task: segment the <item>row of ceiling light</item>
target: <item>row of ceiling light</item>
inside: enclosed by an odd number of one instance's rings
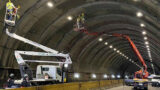
[[[50,9],[51,8],[54,6],[53,2],[49,1],[48,3],[47,1],[47,5]],[[139,11],[136,13],[137,18],[138,17],[142,17],[143,15],[143,13]],[[67,18],[70,22],[73,18],[72,16],[68,16]],[[140,1],[138,0],[133,0],[136,1]]]
[[[149,60],[150,60],[152,69],[155,74],[154,67],[154,66],[152,62],[153,62],[151,54],[151,51],[149,45],[148,39],[146,35],[147,35],[147,32],[145,31],[143,31],[142,34],[144,36],[145,44],[147,49]],[[145,27],[145,25],[140,25],[142,28],[142,26]]]
[[[130,59],[125,55],[121,52],[115,48],[112,47],[114,46],[111,45],[108,47],[112,49],[113,48],[113,50],[124,57],[131,62],[139,67],[141,67],[131,59]],[[152,63],[151,52],[150,54],[150,51],[149,47],[148,43],[149,45],[148,41],[145,42],[147,48],[149,57]],[[139,11],[136,13],[136,16],[140,18],[141,17],[143,17],[143,13]],[[47,1],[47,6],[51,8],[54,6],[53,2],[49,1],[48,3]],[[70,22],[73,18],[72,16],[68,16],[67,18]],[[140,25],[141,27],[145,27],[145,24],[141,23]],[[144,35],[147,33],[144,31],[141,33]],[[103,41],[103,39],[101,38],[99,38],[99,41]],[[145,35],[144,40],[147,40],[147,37]],[[103,43],[106,45],[108,45],[108,42]],[[65,66],[66,67],[68,67],[67,63]],[[154,68],[153,64],[152,64],[152,68]],[[135,1],[140,1],[138,0],[132,0]]]
[[[114,79],[115,78],[121,78],[121,76],[120,75],[116,75],[116,76],[113,74],[110,76],[106,74],[104,74],[103,77],[105,79],[109,78],[109,77]],[[80,74],[78,73],[74,73],[74,78],[79,79],[80,78]],[[96,74],[91,74],[91,78],[94,79],[98,78],[97,77]]]
[[[148,39],[146,35],[147,35],[147,32],[146,31],[142,31],[142,35],[144,36],[145,43],[147,50],[149,58],[151,63],[151,68],[152,66],[153,73],[155,73],[154,66],[152,62],[153,62],[150,49],[149,44],[150,43],[146,40]],[[142,12],[138,12],[136,13],[137,17],[141,18],[142,16],[143,18],[143,13]],[[144,23],[140,23],[140,27],[144,28],[146,25]]]
[[[121,52],[121,51],[116,48],[115,48],[111,45],[109,45],[109,48],[114,50],[113,51],[119,54],[128,60],[132,63],[139,67],[141,67],[139,65],[127,56]],[[100,42],[104,41],[102,40],[104,39],[100,37],[98,40]],[[108,45],[108,42],[105,42],[104,45]]]

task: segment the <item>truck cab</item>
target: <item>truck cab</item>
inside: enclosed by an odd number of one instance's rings
[[[59,66],[49,65],[39,65],[37,66],[36,75],[36,79],[50,79],[54,80],[58,82],[62,82],[62,70]],[[46,78],[46,76],[47,74],[48,78]]]
[[[151,79],[152,86],[155,87],[160,87],[160,75],[156,75],[152,77],[154,78]]]

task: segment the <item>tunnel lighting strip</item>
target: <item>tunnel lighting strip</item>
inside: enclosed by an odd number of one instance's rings
[[[151,51],[149,45],[149,41],[146,40],[148,39],[146,35],[147,35],[147,32],[146,31],[142,31],[142,35],[144,36],[144,42],[145,40],[144,44],[145,43],[148,54],[149,60],[150,60],[152,69],[154,74],[155,74],[155,71],[152,58],[151,53]],[[141,25],[141,27],[142,27],[142,26]]]
[[[119,50],[118,49],[113,47],[113,45],[109,45],[109,48],[112,49],[113,49],[113,51],[119,54],[128,60],[132,63],[139,67],[140,69],[141,67],[135,62],[133,62],[135,61],[129,58],[129,57],[124,54]],[[103,40],[103,38],[101,37],[97,40],[100,42],[104,41]],[[108,44],[108,42],[103,42],[105,43],[103,44],[107,46]]]

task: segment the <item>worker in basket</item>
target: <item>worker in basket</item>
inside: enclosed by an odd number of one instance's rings
[[[6,3],[7,15],[7,19],[13,21],[11,20],[15,20],[12,18],[16,17],[17,12],[17,9],[21,7],[19,5],[18,8],[16,8],[12,2],[10,1],[12,0],[10,0]],[[17,16],[19,19],[19,15],[17,15]]]
[[[9,0],[6,5],[7,13],[7,18],[8,20],[12,20],[12,16],[14,11],[16,7],[14,5],[11,1],[12,0]]]
[[[81,13],[77,18],[76,24],[77,30],[74,31],[79,31],[80,29],[84,29],[85,20],[84,13]]]

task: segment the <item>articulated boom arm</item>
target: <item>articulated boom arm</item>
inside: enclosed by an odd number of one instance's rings
[[[57,51],[52,49],[40,44],[25,38],[18,35],[14,33],[10,33],[7,27],[6,29],[6,34],[11,37],[21,41],[25,43],[27,43],[31,45],[39,48],[45,51],[46,52],[42,52],[26,51],[15,51],[15,56],[17,60],[18,64],[23,64],[24,66],[25,62],[39,62],[48,63],[67,64],[71,64],[72,62],[70,57],[69,54],[66,54],[60,53]],[[20,55],[24,54],[23,55],[38,56],[50,56],[61,57],[65,59],[63,60],[58,62],[54,61],[48,61],[42,60],[44,61],[34,60],[23,60],[22,56]]]
[[[59,54],[51,53],[41,52],[27,51],[15,51],[15,56],[17,60],[18,64],[23,65],[26,63],[24,62],[32,62],[43,63],[47,63],[62,64],[71,64],[71,59],[69,55],[67,54],[57,53]],[[21,55],[36,56],[49,56],[60,57],[65,58],[61,61],[55,61],[49,60],[51,61],[43,60],[24,60]],[[64,63],[63,61],[64,59]]]
[[[118,37],[122,37],[128,40],[128,41],[132,47],[135,52],[135,53],[138,57],[138,58],[142,64],[144,68],[144,73],[148,74],[147,73],[147,67],[146,63],[145,63],[143,58],[137,48],[133,42],[130,38],[129,36],[121,34],[111,34],[114,36]],[[147,75],[146,74],[146,76],[147,76]]]

